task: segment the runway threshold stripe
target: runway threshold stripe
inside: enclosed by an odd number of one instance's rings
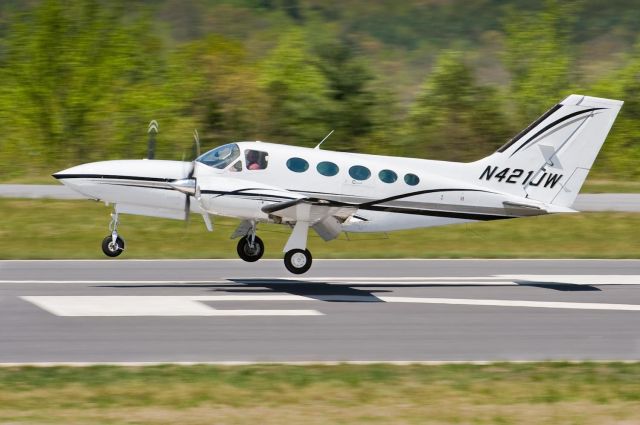
[[[315,310],[284,310],[280,309],[266,310],[248,309],[218,310],[201,302],[194,297],[174,296],[23,296],[22,299],[29,302],[54,315],[68,317],[123,317],[140,316],[144,317],[155,316],[167,317],[184,316],[210,316],[214,317],[229,316],[318,316],[324,314]]]
[[[483,306],[585,310],[630,311],[640,311],[640,305],[603,303],[556,302],[519,300],[471,299],[408,297],[392,297],[368,295],[312,295],[306,296],[287,294],[188,296],[23,296],[22,299],[33,304],[54,315],[69,317],[94,317],[157,316],[318,316],[324,314],[316,310],[255,310],[251,309],[229,310],[219,310],[203,303],[208,302],[225,302],[234,301],[238,302],[259,301],[311,301],[385,303],[402,303],[471,306]]]

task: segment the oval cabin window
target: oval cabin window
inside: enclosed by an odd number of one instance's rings
[[[417,185],[420,181],[419,177],[414,174],[407,174],[404,176],[404,180],[407,185],[413,186]]]
[[[353,179],[363,181],[363,180],[367,180],[371,175],[371,173],[369,169],[363,166],[355,165],[356,166],[352,166],[349,170],[349,174]]]
[[[288,169],[294,172],[301,173],[306,171],[309,167],[309,163],[305,160],[301,158],[295,157],[294,157],[287,160],[286,165]]]
[[[378,175],[380,180],[383,182],[388,183],[394,183],[397,179],[397,175],[394,171],[385,169],[386,170],[381,170]]]
[[[317,168],[316,166],[318,172],[322,175],[325,176],[334,176],[339,173],[339,168],[335,163],[326,161],[325,161],[318,163]]]

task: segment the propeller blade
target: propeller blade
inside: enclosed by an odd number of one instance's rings
[[[192,154],[193,158],[190,164],[190,167],[186,179],[174,181],[171,186],[185,194],[185,222],[188,223],[190,218],[191,202],[191,196],[195,196],[198,200],[200,196],[195,176],[196,170],[196,160],[200,155],[200,141],[198,131],[194,130],[193,137],[194,135],[194,144],[192,150]]]
[[[186,196],[185,203],[185,224],[188,224],[190,219],[190,213],[191,195],[187,193],[184,195]]]
[[[197,129],[195,129],[193,134],[194,138],[194,150],[195,156],[196,158],[200,156],[201,155],[200,142],[199,135]]]

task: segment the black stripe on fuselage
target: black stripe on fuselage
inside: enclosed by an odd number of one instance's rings
[[[257,197],[273,198],[291,200],[299,198],[292,197],[288,197],[279,195],[259,193],[245,193],[244,190],[257,190],[255,189],[240,189],[242,190],[229,191],[207,190],[201,190],[201,194],[214,194],[220,196],[233,196],[254,198]]]
[[[99,174],[53,174],[52,177],[59,179],[67,179],[86,178],[105,179],[128,180],[142,181],[165,182],[172,182],[179,179],[146,177],[136,176],[109,175]]]
[[[113,183],[104,183],[106,184],[115,185],[113,186],[131,187],[144,188],[149,189],[170,190],[176,190],[175,188],[169,187],[154,186],[138,184]]]
[[[504,219],[517,218],[518,216],[499,215],[462,212],[445,211],[435,210],[423,210],[386,206],[367,206],[361,209],[368,210],[404,214],[451,218],[464,219],[482,221],[487,221]]]
[[[366,202],[358,205],[362,207],[373,205],[398,200],[404,198],[425,194],[443,192],[453,192],[457,191],[466,192],[472,192],[495,193],[494,192],[478,189],[450,188],[452,189],[436,189],[416,191],[398,195],[373,201]]]

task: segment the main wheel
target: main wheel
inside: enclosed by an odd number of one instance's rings
[[[249,240],[249,236],[245,236],[239,240],[237,247],[237,253],[241,259],[247,262],[254,262],[259,260],[263,256],[264,252],[264,245],[262,241],[259,237],[255,236],[254,241],[253,247],[250,246]]]
[[[302,274],[308,271],[312,264],[312,258],[311,254],[309,250],[294,249],[289,251],[285,254],[284,260],[285,266],[287,270],[294,274]]]
[[[112,257],[117,257],[123,252],[125,247],[125,242],[119,235],[116,239],[115,244],[113,243],[111,234],[103,239],[102,244],[102,249],[105,255]]]

